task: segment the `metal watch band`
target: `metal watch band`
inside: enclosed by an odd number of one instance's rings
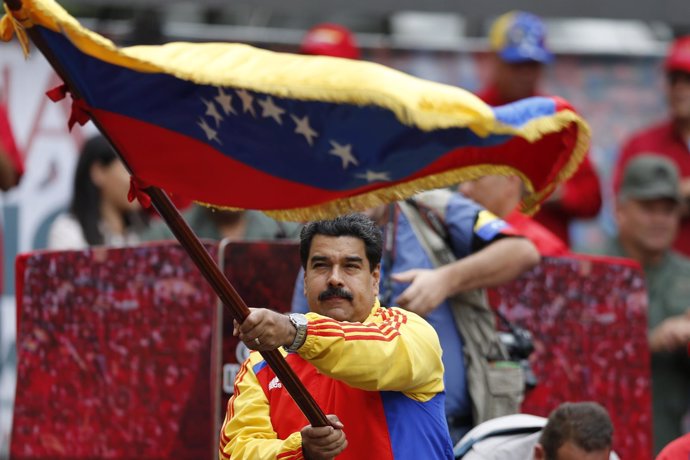
[[[286,351],[291,352],[296,352],[304,343],[306,339],[307,331],[307,319],[304,315],[297,313],[292,313],[288,315],[290,320],[296,329],[296,334],[292,344],[288,347],[286,347]]]

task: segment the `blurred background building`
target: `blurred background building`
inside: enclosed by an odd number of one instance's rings
[[[223,2],[216,0],[201,0],[193,2],[150,0],[74,0],[61,3],[74,15],[97,30],[117,40],[154,43],[175,40],[198,41],[236,41],[256,44],[296,46],[306,30],[316,23],[326,21],[339,23],[353,30],[363,48],[392,48],[446,50],[480,50],[485,48],[489,25],[495,17],[511,9],[525,9],[546,18],[551,47],[558,53],[628,53],[634,55],[659,52],[659,45],[673,36],[690,32],[690,20],[687,16],[687,5],[683,0],[649,1],[615,1],[601,2],[593,0],[540,2],[535,0],[482,2],[464,2],[403,0],[395,2],[358,0],[325,2],[264,0]]]

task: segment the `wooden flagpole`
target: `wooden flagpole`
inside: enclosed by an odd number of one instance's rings
[[[223,303],[231,312],[234,319],[241,323],[250,313],[246,304],[213,260],[211,256],[166,194],[159,187],[149,186],[142,190],[149,195],[152,203],[180,243],[192,259]],[[328,419],[282,356],[278,350],[260,352],[266,361],[312,425],[316,427],[330,425]],[[60,63],[53,55],[41,35],[30,27],[26,31],[34,44],[42,53],[70,90],[74,96],[81,97]],[[90,118],[99,130],[109,141],[127,168],[131,171],[123,156],[96,119]],[[21,0],[3,0],[8,6],[10,10],[17,11],[22,7]]]

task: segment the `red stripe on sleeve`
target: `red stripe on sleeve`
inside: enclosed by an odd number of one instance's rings
[[[297,460],[305,458],[303,456],[303,455],[301,447],[299,449],[291,451],[284,452],[276,456],[278,457],[275,458],[282,460],[293,459]]]

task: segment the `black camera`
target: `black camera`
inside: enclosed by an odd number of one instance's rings
[[[504,346],[505,346],[511,360],[519,363],[523,370],[525,378],[525,387],[529,389],[533,388],[537,385],[538,381],[535,374],[532,369],[528,358],[534,350],[532,335],[528,330],[515,325],[499,314],[498,316],[509,331],[498,331],[499,338]]]
[[[512,361],[518,361],[529,358],[534,349],[531,333],[525,329],[511,324],[509,327],[510,331],[505,332],[501,331],[499,333],[500,340],[506,348]]]

